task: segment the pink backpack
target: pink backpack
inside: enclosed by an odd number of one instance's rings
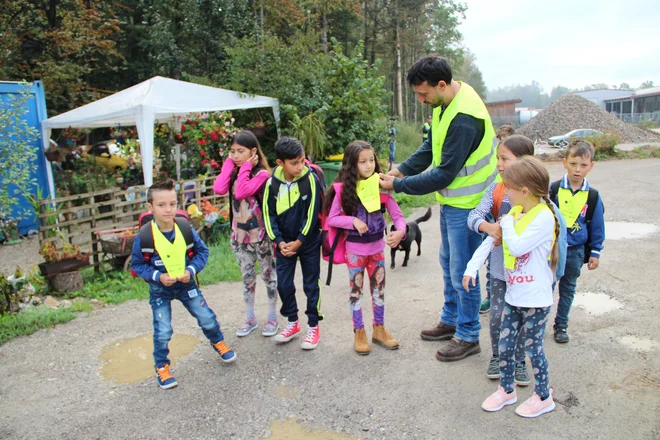
[[[347,231],[335,228],[328,225],[328,216],[327,214],[322,217],[322,258],[328,262],[328,271],[326,285],[330,285],[332,273],[333,264],[346,264],[345,256],[346,252],[345,244],[346,244]],[[341,205],[341,199],[342,183],[332,183],[335,190],[335,195]],[[381,206],[386,205],[390,195],[387,193],[380,193]]]

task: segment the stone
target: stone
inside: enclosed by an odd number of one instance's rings
[[[38,296],[33,296],[32,299],[32,304],[36,306],[42,304],[42,299]]]
[[[53,309],[58,308],[59,304],[58,303],[53,297],[49,295],[48,297],[47,295],[43,302],[46,306]]]
[[[70,300],[62,300],[60,304],[63,307],[71,307],[72,303],[72,301]]]

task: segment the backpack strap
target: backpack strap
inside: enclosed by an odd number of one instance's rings
[[[587,201],[587,210],[585,215],[585,219],[588,235],[587,243],[585,245],[584,262],[585,264],[589,262],[591,251],[590,243],[591,241],[591,223],[595,210],[598,200],[599,195],[598,191],[594,188],[590,187],[589,189]]]
[[[506,188],[503,182],[498,182],[495,187],[493,193],[492,200],[493,198],[493,204],[491,210],[492,215],[496,220],[498,219]]]
[[[174,220],[183,235],[186,244],[186,248],[188,256],[192,258],[194,255],[194,239],[191,225],[186,219],[179,217],[174,216]]]
[[[327,286],[330,286],[332,275],[332,271],[334,263],[334,255],[340,241],[342,234],[341,232],[337,231],[329,253],[328,263],[328,267],[326,283]]]
[[[550,190],[549,195],[550,200],[554,202],[556,200],[557,200],[558,193],[560,186],[561,180],[557,180],[559,181],[552,182],[550,186]]]
[[[155,253],[155,250],[153,234],[151,222],[147,222],[140,227],[139,233],[140,244],[141,248],[140,250],[144,257],[146,262],[149,263],[152,255]]]

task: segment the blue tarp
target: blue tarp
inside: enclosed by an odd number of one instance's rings
[[[37,152],[36,161],[30,165],[32,175],[36,180],[38,187],[41,189],[43,198],[50,196],[48,181],[47,169],[50,165],[45,157],[43,149],[43,142],[41,132],[41,121],[47,119],[45,96],[43,84],[41,81],[36,81],[31,84],[30,97],[26,104],[28,112],[23,115],[29,126],[34,128],[39,133],[33,144]],[[23,197],[19,197],[19,204],[15,207],[14,212],[22,208],[26,208],[33,214],[21,220],[18,226],[20,235],[26,234],[31,230],[37,230],[39,225],[36,215],[30,203]],[[0,101],[6,102],[13,96],[18,95],[25,86],[17,82],[8,82],[0,81]],[[11,182],[0,182],[2,185],[7,184],[11,186]],[[38,190],[34,187],[34,195]],[[0,148],[6,148],[3,144]]]

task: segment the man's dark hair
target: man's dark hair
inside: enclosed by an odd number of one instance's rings
[[[407,80],[411,85],[416,86],[421,85],[425,80],[431,87],[435,87],[440,81],[444,81],[448,86],[452,80],[452,71],[446,59],[437,55],[431,55],[420,58],[409,70],[407,76]]]
[[[304,150],[302,143],[297,139],[293,137],[281,137],[276,143],[274,147],[276,158],[280,160],[289,160],[298,158],[305,155]]]
[[[175,187],[175,183],[173,179],[167,179],[165,180],[157,181],[148,189],[147,196],[147,201],[152,204],[153,198],[153,191],[173,191]]]

